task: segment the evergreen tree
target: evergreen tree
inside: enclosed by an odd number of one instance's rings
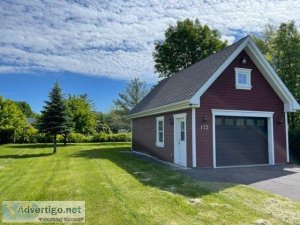
[[[119,99],[115,100],[114,99],[114,104],[117,108],[122,110],[127,114],[143,99],[148,92],[148,89],[146,83],[142,81],[138,78],[136,78],[127,83],[127,84],[124,91],[121,93],[119,93]]]
[[[49,94],[49,101],[45,101],[45,105],[46,104],[43,108],[44,108],[41,113],[40,124],[39,129],[40,131],[52,136],[54,145],[53,149],[53,153],[57,153],[57,135],[60,134],[64,134],[70,130],[70,126],[67,109],[62,94],[61,88],[60,88],[58,83],[56,82],[53,88]]]

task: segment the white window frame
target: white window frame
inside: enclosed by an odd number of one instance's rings
[[[164,120],[164,116],[160,116],[162,117],[156,117],[156,146],[159,147],[164,147],[164,127],[165,129]],[[163,136],[163,140],[161,143],[159,140],[159,122],[161,122],[162,120],[163,126],[163,131],[162,129]]]
[[[252,69],[243,68],[239,68],[235,67],[235,83],[236,89],[249,90],[251,90],[252,86],[251,85],[251,73]],[[246,74],[246,76],[247,84],[240,84],[238,83],[239,79],[238,80],[239,76],[238,78],[240,72],[244,74]]]

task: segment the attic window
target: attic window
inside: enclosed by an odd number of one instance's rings
[[[235,81],[236,89],[238,89],[251,90],[252,86],[251,85],[251,69],[241,68],[235,68]]]

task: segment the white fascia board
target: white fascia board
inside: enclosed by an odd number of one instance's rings
[[[198,107],[198,104],[197,106],[190,104],[190,103],[187,99],[186,101],[182,101],[175,103],[174,103],[159,107],[144,111],[132,114],[127,116],[128,119],[132,119],[142,117],[164,113],[181,110],[190,108],[194,107]]]
[[[245,50],[252,60],[260,70],[266,79],[272,87],[277,94],[285,104],[284,108],[285,112],[292,112],[300,109],[300,105],[299,104],[291,93],[279,77],[278,75],[263,55],[251,38],[245,49]]]
[[[200,104],[200,98],[203,94],[221,74],[230,64],[238,55],[245,47],[251,38],[249,35],[243,42],[228,58],[217,70],[208,80],[196,93],[191,99],[190,102],[192,104]]]

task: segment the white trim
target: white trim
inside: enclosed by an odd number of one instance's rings
[[[187,113],[181,113],[179,114],[175,114],[173,115],[174,119],[185,117],[186,117]]]
[[[251,73],[252,69],[241,68],[235,67],[235,85],[236,89],[251,90],[252,86],[251,85]],[[246,75],[246,78],[247,84],[240,84],[238,83],[239,79],[239,77],[238,77],[240,72]]]
[[[196,136],[197,138],[196,133],[196,109],[194,108],[192,108],[192,166],[195,167],[196,167]]]
[[[173,115],[174,119],[174,151],[173,149],[174,155],[173,153],[174,157],[174,164],[177,164],[182,166],[187,167],[187,133],[186,126],[187,128],[186,121],[186,117],[187,113],[181,113],[179,114],[175,114]],[[177,127],[176,124],[176,119],[184,119],[185,123],[185,163],[184,165],[176,163],[175,161],[175,157],[176,151],[175,149],[177,145],[176,134],[176,130],[177,132],[176,127]]]
[[[254,111],[236,110],[229,110],[215,109],[210,110],[212,111],[213,115],[230,116],[234,116],[251,117],[261,117],[265,118],[268,117],[272,117],[274,113],[275,112],[261,111]]]
[[[286,155],[287,163],[291,162],[290,161],[289,152],[289,136],[288,138],[289,134],[289,130],[288,126],[289,128],[288,121],[288,117],[286,111],[285,114],[285,124],[286,140]]]
[[[246,48],[245,49],[245,50],[252,60],[256,65],[277,94],[285,104],[285,112],[292,112],[300,109],[300,105],[299,104],[291,93],[279,77],[278,75],[270,64],[263,55],[254,42],[251,38],[250,38]]]
[[[161,117],[156,117],[156,143],[155,143],[157,147],[164,147],[164,143],[165,137],[164,138],[165,132],[165,127],[164,120],[164,116],[159,116]],[[159,122],[163,122],[163,132],[162,130],[163,136],[163,140],[161,143],[159,140]]]
[[[215,116],[233,116],[252,117],[256,117],[267,118],[268,122],[268,145],[269,161],[269,165],[274,165],[275,163],[274,150],[274,143],[273,122],[273,116],[274,112],[258,111],[254,111],[234,110],[233,110],[212,109],[212,122],[213,142],[213,167],[217,169],[216,162],[216,146],[215,125]],[[238,166],[242,166],[244,165],[240,165]],[[246,165],[244,166],[248,166],[250,165]]]
[[[246,46],[250,38],[250,36],[249,35],[243,42],[227,59],[206,82],[194,95],[190,100],[191,103],[194,104],[200,104],[200,98],[202,95],[212,84],[221,74],[230,64]]]
[[[240,52],[244,49],[265,77],[277,94],[285,104],[285,112],[292,112],[300,109],[300,106],[293,96],[287,88],[283,83],[277,74],[262,54],[249,35],[240,45],[227,59],[216,71],[208,80],[194,95],[190,100],[190,103],[200,105],[200,98],[203,94],[221,74],[237,56]]]
[[[169,104],[159,107],[144,111],[128,115],[127,117],[128,119],[132,119],[146,116],[155,115],[168,112],[176,111],[193,107],[199,107],[199,105],[193,105],[187,100],[178,102],[170,104]]]

